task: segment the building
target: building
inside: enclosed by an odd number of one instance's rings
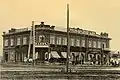
[[[32,43],[32,38],[29,36],[32,35],[31,29],[25,28],[17,29],[11,28],[8,33],[4,32],[3,33],[3,58],[4,62],[22,62],[24,61],[24,57],[33,58],[38,58],[39,60],[40,61],[45,62],[43,61],[48,60],[51,58],[49,57],[66,58],[67,46],[67,30],[58,30],[54,29],[56,28],[55,26],[45,25],[44,22],[41,22],[40,25],[35,25],[35,52],[36,52],[33,56]],[[106,64],[109,60],[109,52],[110,52],[109,48],[110,48],[109,46],[111,38],[109,38],[107,33],[105,33],[97,34],[96,32],[92,31],[85,30],[77,28],[70,28],[69,32],[70,34],[70,51],[69,58],[74,57],[76,60],[84,62],[89,62],[93,60],[95,60],[95,64]]]

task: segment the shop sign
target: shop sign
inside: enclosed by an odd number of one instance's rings
[[[94,35],[95,37],[96,33],[97,32],[85,30],[77,28],[70,28],[70,33],[76,33],[89,35]]]

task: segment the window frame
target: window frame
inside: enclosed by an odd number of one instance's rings
[[[22,45],[21,44],[21,38],[19,36],[17,39],[17,45]],[[18,43],[19,43],[20,44],[18,44]]]
[[[55,36],[51,35],[53,36],[50,36],[50,44],[55,44]]]
[[[25,35],[23,38],[23,45],[26,45],[27,43],[27,37]]]

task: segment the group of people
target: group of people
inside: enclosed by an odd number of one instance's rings
[[[84,54],[78,55],[76,57],[74,53],[72,53],[72,55],[71,59],[72,65],[80,64],[84,64]]]
[[[88,61],[89,63],[87,64],[94,65],[102,65],[107,64],[107,59],[104,55],[102,58],[99,54],[96,58],[95,54],[94,56],[90,55],[90,59]],[[80,64],[84,64],[85,62],[85,55],[84,54],[76,55],[76,57],[74,53],[72,53],[72,55],[71,59],[72,65]]]
[[[102,57],[101,58],[99,54],[96,59],[96,56],[91,57],[93,56],[91,54],[90,56],[90,65],[95,65],[93,64],[102,65],[107,64],[107,58],[104,56]]]

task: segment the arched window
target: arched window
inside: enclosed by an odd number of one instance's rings
[[[44,42],[45,40],[45,36],[44,35],[40,35],[39,38],[39,42]]]

